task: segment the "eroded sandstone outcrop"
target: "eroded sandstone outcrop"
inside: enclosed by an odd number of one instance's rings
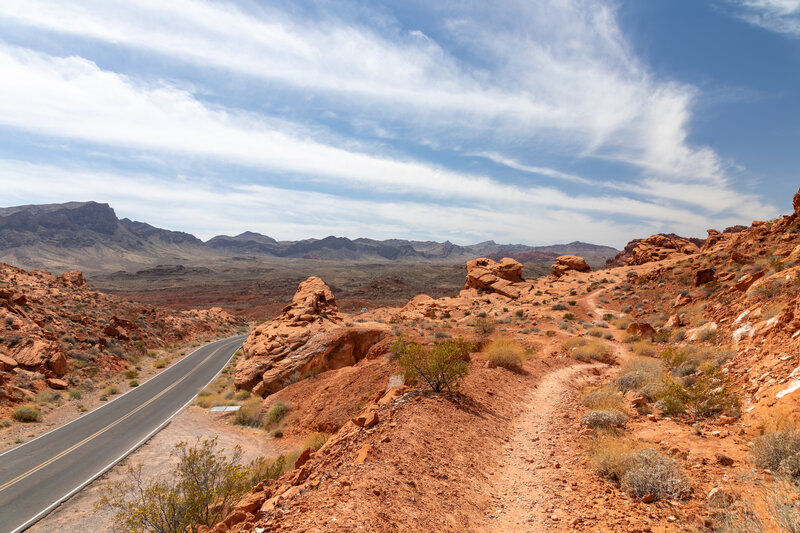
[[[587,272],[591,271],[591,267],[588,264],[582,257],[571,255],[564,255],[557,257],[556,262],[552,267],[552,276],[559,277],[570,271]]]
[[[274,320],[263,323],[252,332],[243,344],[244,357],[237,363],[235,375],[236,388],[249,390],[261,396],[276,392],[289,383],[307,374],[353,365],[366,356],[372,346],[384,338],[390,331],[380,324],[361,324],[357,327],[347,326],[340,316],[335,298],[329,287],[319,277],[311,277],[300,284],[291,304],[284,308],[282,314]]]
[[[519,298],[521,291],[528,287],[522,276],[522,264],[512,258],[503,258],[499,263],[491,259],[483,257],[466,262],[466,274],[465,289],[477,289],[487,292],[496,293],[514,299]]]
[[[637,239],[630,241],[620,253],[612,259],[607,260],[606,267],[623,266],[634,266],[662,260],[678,255],[689,255],[698,253],[705,241],[698,239],[692,239],[684,238],[674,234],[657,234],[644,239]]]

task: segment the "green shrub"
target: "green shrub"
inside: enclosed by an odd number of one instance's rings
[[[125,371],[124,370],[123,374],[125,378],[130,380],[135,378],[138,377],[139,373],[136,369],[130,369]]]
[[[108,396],[109,395],[115,395],[119,393],[119,388],[113,385],[110,385],[103,390],[104,394]]]
[[[79,389],[71,389],[69,392],[69,398],[72,400],[78,400],[82,398],[82,391]]]
[[[239,410],[235,411],[232,420],[234,424],[243,426],[254,427],[259,427],[262,425],[261,410],[261,398],[253,398],[242,405]]]
[[[485,316],[481,316],[473,322],[472,326],[476,334],[480,337],[486,337],[490,335],[494,330],[495,326],[494,322],[486,318],[485,313],[481,313]]]
[[[129,387],[135,388],[133,387],[138,387],[139,385],[138,381],[134,380],[131,380],[129,383]]]
[[[25,406],[21,406],[17,408],[13,411],[12,417],[19,422],[40,422],[42,418],[42,414],[36,406],[27,405]]]
[[[282,421],[289,410],[288,406],[279,401],[270,406],[262,421],[262,425],[267,428],[274,427]]]
[[[315,450],[319,450],[323,446],[327,440],[328,436],[322,433],[317,432],[311,434],[306,438],[304,442],[303,447],[305,449],[311,448]]]
[[[457,387],[458,383],[469,371],[469,354],[475,345],[459,340],[448,340],[437,343],[429,350],[418,344],[398,341],[393,345],[398,356],[398,363],[405,376],[407,381],[424,380],[433,392],[451,391]]]
[[[153,367],[157,369],[161,369],[167,366],[167,362],[165,359],[161,358],[162,359],[158,359],[153,362]]]

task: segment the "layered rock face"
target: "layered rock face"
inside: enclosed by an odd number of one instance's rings
[[[478,289],[488,292],[497,293],[513,299],[518,299],[522,291],[529,288],[522,277],[522,264],[511,258],[503,258],[499,263],[491,259],[483,257],[466,262],[466,268],[467,272],[465,284],[465,289]]]
[[[339,314],[335,298],[329,287],[320,278],[311,277],[300,284],[291,304],[284,308],[282,314],[275,320],[263,323],[254,330],[243,344],[244,357],[236,364],[235,384],[238,389],[247,389],[262,397],[275,392],[306,374],[339,368],[352,365],[365,357],[372,346],[384,338],[389,333],[389,329],[379,324],[362,324],[357,327],[347,327]]]
[[[582,257],[571,255],[565,255],[557,257],[556,264],[552,265],[552,276],[559,277],[570,271],[587,272],[591,271],[591,268],[588,264]]]
[[[679,254],[686,255],[697,254],[700,250],[700,246],[705,242],[701,240],[684,238],[673,234],[657,234],[644,239],[633,240],[613,259],[608,261],[606,265],[610,267],[619,266],[634,266],[667,259]]]

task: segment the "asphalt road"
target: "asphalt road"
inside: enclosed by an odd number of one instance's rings
[[[73,421],[0,455],[0,532],[5,533],[22,531],[44,516],[56,506],[116,464],[162,428],[193,399],[197,392],[212,380],[226,365],[246,336],[236,336],[214,342],[197,349],[159,374],[139,386]]]

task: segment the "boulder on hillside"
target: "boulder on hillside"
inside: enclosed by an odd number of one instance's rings
[[[793,201],[794,215],[796,216],[800,216],[800,190],[798,190],[798,194],[797,192],[793,197]]]
[[[630,334],[635,335],[642,338],[653,338],[656,334],[655,330],[649,323],[643,322],[632,322],[626,329],[626,333]]]
[[[83,287],[87,285],[84,277],[81,271],[75,270],[71,270],[63,273],[59,278],[63,282],[74,287]]]
[[[725,239],[724,235],[715,229],[707,229],[708,236],[702,248],[704,250],[709,249],[721,241]]]
[[[67,360],[60,348],[55,342],[43,339],[30,339],[29,342],[23,343],[14,347],[9,355],[15,360],[20,367],[31,370],[35,370],[46,375],[54,375],[60,377],[66,373],[67,367]]]
[[[503,258],[499,263],[485,257],[476,259],[466,262],[467,273],[465,283],[465,289],[478,289],[488,292],[494,292],[513,299],[517,299],[524,284],[522,276],[522,264],[511,258]]]
[[[311,277],[300,284],[291,304],[284,308],[283,312],[277,319],[260,324],[248,337],[243,344],[243,357],[237,362],[234,381],[236,389],[246,389],[263,397],[277,391],[306,374],[334,369],[352,365],[365,358],[371,347],[389,334],[389,330],[381,324],[361,324],[357,327],[348,327],[339,316],[336,301],[330,289],[320,278]]]
[[[582,257],[571,255],[563,255],[556,258],[556,264],[552,265],[552,275],[558,278],[570,271],[587,272],[591,271],[591,268],[588,264]]]
[[[399,318],[405,320],[420,320],[424,318],[432,318],[436,316],[437,311],[442,309],[438,301],[427,295],[423,294],[419,294],[410,300],[401,310],[398,315]]]
[[[694,286],[700,286],[711,282],[716,279],[716,270],[713,268],[704,268],[706,269],[701,269],[695,272],[694,277]]]

